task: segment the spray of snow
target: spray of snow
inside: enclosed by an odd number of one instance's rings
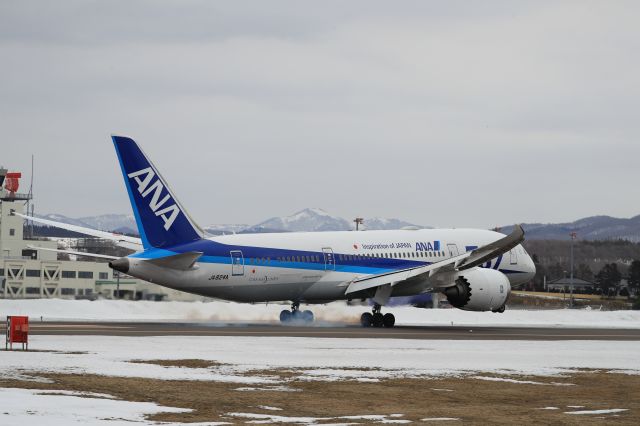
[[[164,302],[101,300],[96,301],[49,299],[0,299],[0,318],[9,315],[28,315],[34,320],[50,320],[84,321],[88,320],[103,321],[187,321],[210,322],[278,322],[280,310],[289,309],[289,304],[245,304],[219,301],[205,302]],[[502,314],[487,312],[469,312],[456,309],[421,309],[405,306],[384,309],[394,313],[397,325],[450,326],[480,326],[612,328],[640,329],[640,311],[609,311],[564,309],[552,310],[508,310]],[[316,319],[316,325],[357,324],[362,313],[371,309],[367,306],[350,306],[340,301],[324,305],[300,306],[313,311]]]

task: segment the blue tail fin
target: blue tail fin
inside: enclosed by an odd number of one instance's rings
[[[132,139],[120,136],[112,136],[135,217],[144,248],[148,249],[152,247],[159,248],[168,247],[194,241],[202,238],[203,232],[191,219],[172,192],[156,168]]]

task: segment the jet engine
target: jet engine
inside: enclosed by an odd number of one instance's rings
[[[462,272],[457,275],[454,285],[445,289],[444,292],[450,304],[457,308],[470,311],[484,311],[503,312],[505,304],[509,296],[511,289],[509,279],[501,272],[493,269],[477,268]]]

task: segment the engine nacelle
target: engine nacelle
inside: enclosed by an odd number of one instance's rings
[[[510,294],[511,289],[509,279],[501,272],[493,269],[475,268],[458,274],[454,286],[446,288],[444,292],[450,304],[455,307],[460,309],[472,311],[492,311],[497,312],[503,310],[505,304]]]

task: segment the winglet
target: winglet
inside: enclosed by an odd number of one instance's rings
[[[512,233],[487,245],[481,247],[471,252],[471,255],[458,264],[458,270],[465,270],[480,265],[485,262],[511,250],[523,241],[524,239],[525,232],[521,225],[515,224]]]

